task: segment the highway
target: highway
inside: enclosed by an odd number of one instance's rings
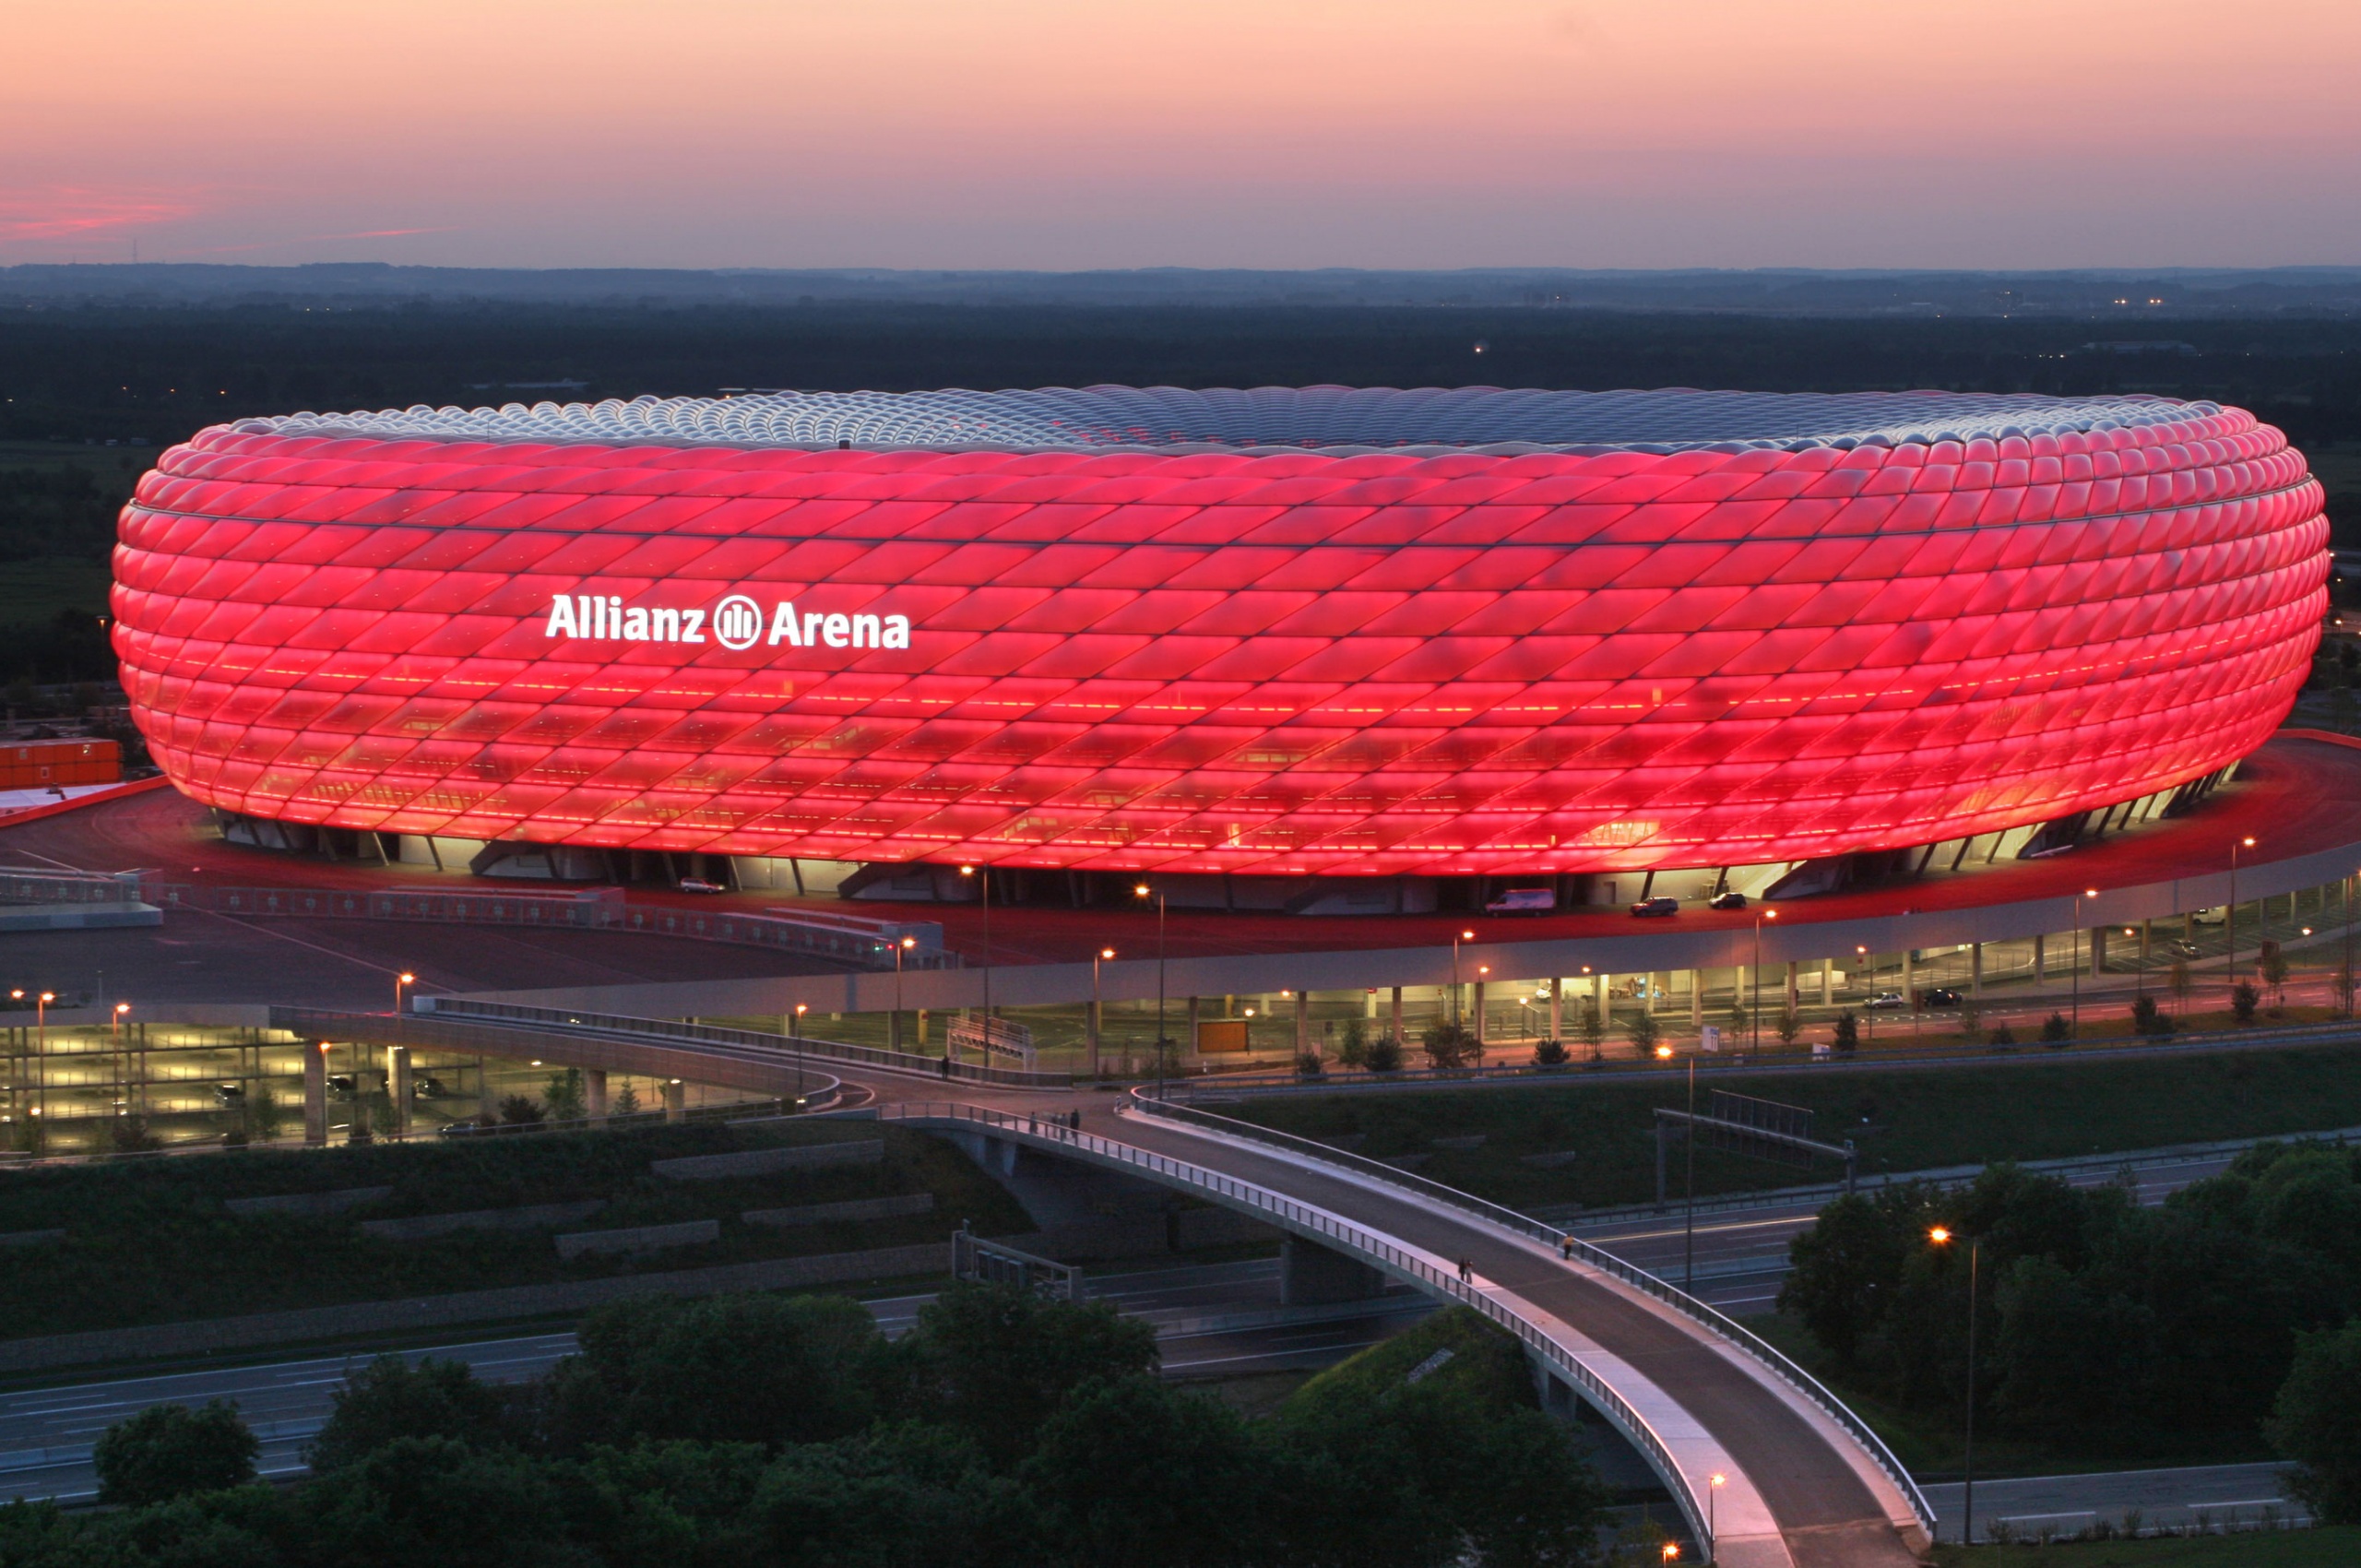
[[[2134,1514],[2139,1527],[2149,1529],[2205,1524],[2216,1527],[2309,1522],[2308,1511],[2281,1494],[2283,1467],[2273,1462],[1976,1481],[1975,1536],[1984,1541],[1997,1523],[2019,1539],[2071,1535],[2101,1522],[2120,1529]],[[1958,1540],[1963,1488],[1955,1482],[1924,1489],[1942,1518],[1942,1539]]]
[[[356,1353],[0,1393],[0,1496],[86,1501],[97,1492],[90,1447],[108,1427],[154,1405],[221,1399],[235,1405],[264,1443],[258,1467],[269,1478],[302,1472],[302,1451],[332,1409],[332,1395],[351,1370],[371,1358]],[[1092,1277],[1089,1293],[1157,1327],[1166,1375],[1192,1380],[1330,1365],[1431,1313],[1432,1301],[1402,1289],[1377,1301],[1287,1309],[1278,1306],[1278,1264],[1267,1259],[1136,1271]],[[521,1382],[539,1375],[576,1348],[571,1331],[457,1342],[398,1352],[410,1362],[432,1357],[464,1361],[487,1382]],[[907,1333],[932,1294],[878,1299],[865,1303],[889,1336]]]

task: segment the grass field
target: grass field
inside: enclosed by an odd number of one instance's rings
[[[1932,1557],[1939,1568],[2347,1568],[2361,1562],[2361,1528],[2343,1526],[2205,1536],[2022,1546],[1937,1547]]]
[[[1816,1138],[1857,1141],[1864,1171],[1905,1170],[1994,1161],[2085,1156],[2232,1137],[2319,1132],[2361,1124],[2361,1048],[2329,1047],[2111,1061],[2031,1050],[1989,1066],[1752,1074],[1719,1069],[1698,1076],[1699,1110],[1716,1087],[1812,1109]],[[1575,1075],[1563,1083],[1276,1098],[1222,1107],[1225,1113],[1392,1161],[1412,1155],[1418,1173],[1512,1206],[1616,1205],[1654,1197],[1654,1109],[1687,1105],[1680,1081],[1620,1082]],[[1738,1192],[1836,1177],[1833,1161],[1808,1172],[1701,1149],[1696,1165],[1700,1193]]]

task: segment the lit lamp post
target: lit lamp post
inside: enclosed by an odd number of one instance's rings
[[[1753,1011],[1750,1046],[1750,1059],[1760,1055],[1760,979],[1762,964],[1761,942],[1762,926],[1766,920],[1774,921],[1777,917],[1776,909],[1766,908],[1758,913],[1754,922],[1753,975]]]
[[[395,982],[394,1013],[397,1017],[403,1014],[404,994],[405,988],[414,985],[416,979],[414,973],[405,971],[397,974]]]
[[[901,1047],[900,1030],[903,1009],[903,991],[902,979],[905,955],[916,945],[916,937],[906,935],[895,945],[896,968],[895,1006],[889,1035],[889,1047],[898,1051]]]
[[[2236,968],[2236,881],[2240,849],[2255,848],[2256,840],[2249,836],[2233,842],[2230,849],[2229,900],[2225,908],[2225,968],[2228,985],[2234,991],[2237,983]]]
[[[1093,992],[1088,1034],[1090,1076],[1095,1079],[1101,1075],[1101,1039],[1103,1029],[1100,976],[1101,964],[1115,957],[1115,950],[1110,947],[1103,947],[1093,957]]]
[[[2098,890],[2087,887],[2074,897],[2074,926],[2072,950],[2072,972],[2070,982],[2070,1003],[2071,1039],[2079,1040],[2079,980],[2081,962],[2080,950],[2083,905],[2086,899],[2094,899],[2098,895]]]
[[[1718,1491],[1726,1484],[1727,1476],[1717,1472],[1709,1476],[1708,1508],[1708,1565],[1717,1560],[1715,1506]]]
[[[979,876],[981,899],[983,956],[981,1037],[985,1064],[989,1064],[991,1054],[990,1041],[992,1020],[991,984],[993,956],[990,922],[990,878],[988,870],[979,872],[976,865],[964,865],[959,869],[962,876]],[[950,1044],[949,1033],[946,1029],[946,1051],[955,1062],[955,1047]]]
[[[1968,1312],[1968,1365],[1964,1428],[1962,1544],[1972,1544],[1973,1455],[1974,1424],[1976,1379],[1977,1323],[1976,1313],[1980,1241],[1970,1237],[1970,1269]],[[1955,1233],[1939,1225],[1928,1231],[1930,1242],[1940,1247],[1953,1241]]]
[[[1869,1041],[1874,1042],[1875,1009],[1863,1004],[1862,1011],[1868,1028]],[[1857,960],[1866,966],[1866,945],[1857,944]]]
[[[35,1057],[35,1096],[34,1115],[46,1118],[46,1007],[56,1000],[54,992],[43,991],[37,995],[37,1035]]]
[[[1160,1100],[1165,1089],[1166,1057],[1169,1041],[1167,1034],[1166,937],[1167,894],[1143,883],[1134,886],[1134,896],[1142,899],[1154,898],[1157,913],[1157,1065],[1158,1096]]]
[[[116,1004],[111,1011],[112,1050],[115,1080],[115,1099],[118,1104],[117,1115],[129,1113],[132,1110],[127,1084],[128,1077],[123,1044],[122,1028],[131,1005],[127,1002]]]
[[[17,1064],[16,1054],[12,1048],[9,1053],[10,1074],[8,1090],[8,1105],[12,1112],[16,1110],[21,1088],[19,1081],[21,1071]],[[27,994],[22,988],[12,988],[8,995],[13,1002],[21,1003]]]

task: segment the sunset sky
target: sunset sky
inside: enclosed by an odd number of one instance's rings
[[[1217,0],[1153,6],[1119,0],[80,0],[14,12],[0,72],[0,263],[141,260],[368,260],[463,265],[914,267],[1665,266],[2006,267],[2361,263],[2361,4],[2354,0],[1979,0],[1975,5],[1900,0]]]

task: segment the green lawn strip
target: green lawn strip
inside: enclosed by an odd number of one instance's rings
[[[1762,1074],[1719,1069],[1700,1076],[1696,1102],[1703,1112],[1714,1087],[1812,1108],[1816,1138],[1857,1141],[1864,1172],[2084,1156],[2226,1138],[2324,1131],[2361,1124],[2361,1047],[2316,1047],[2110,1061],[2045,1052],[1985,1065]],[[1384,1159],[1424,1154],[1417,1173],[1513,1206],[1612,1206],[1655,1197],[1654,1109],[1685,1107],[1687,1087],[1675,1078],[1641,1082],[1574,1076],[1568,1080],[1477,1088],[1270,1098],[1219,1108],[1223,1113]],[[1831,1160],[1804,1171],[1701,1148],[1696,1157],[1697,1191],[1714,1194],[1835,1179],[1841,1169]],[[1548,1166],[1526,1163],[1526,1157],[1570,1154],[1571,1160]],[[1483,1136],[1475,1148],[1438,1147],[1439,1141]],[[1675,1148],[1670,1191],[1682,1191],[1681,1158]]]
[[[1307,1380],[1287,1403],[1310,1406],[1324,1399],[1352,1396],[1376,1397],[1395,1387],[1442,1352],[1451,1352],[1420,1377],[1441,1390],[1460,1390],[1486,1404],[1506,1408],[1535,1403],[1531,1375],[1516,1341],[1469,1310],[1455,1308],[1438,1313]]]
[[[1932,1559],[1939,1568],[2344,1568],[2361,1561],[2361,1526],[2333,1526],[2083,1542],[2058,1542],[2041,1546],[1936,1547]]]
[[[1799,1324],[1776,1313],[1747,1318],[1746,1326],[1801,1365],[1875,1431],[1901,1463],[1921,1483],[1957,1479],[1963,1472],[1963,1431],[1956,1409],[1909,1409],[1850,1383]],[[2161,1435],[2134,1450],[2077,1447],[2062,1443],[1993,1432],[1987,1421],[1976,1438],[1976,1473],[1978,1479],[2269,1461],[2278,1457],[2256,1433],[2197,1432],[2177,1442]]]
[[[950,1146],[919,1134],[886,1127],[884,1163],[701,1182],[669,1182],[647,1171],[649,1159],[789,1142],[868,1136],[878,1131],[843,1123],[777,1128],[697,1126],[471,1142],[83,1166],[10,1173],[0,1184],[0,1229],[67,1229],[64,1241],[11,1249],[0,1272],[0,1334],[17,1337],[883,1248],[941,1241],[967,1218],[984,1235],[1031,1229],[1015,1201]],[[607,1198],[608,1208],[563,1230],[607,1229],[712,1218],[721,1221],[719,1241],[635,1256],[607,1254],[561,1262],[544,1231],[463,1231],[424,1240],[379,1240],[361,1233],[361,1219],[566,1201]],[[778,1229],[742,1224],[741,1212],[920,1191],[935,1194],[935,1210],[924,1215]],[[391,1184],[390,1197],[333,1217],[233,1216],[219,1206],[224,1197]]]

